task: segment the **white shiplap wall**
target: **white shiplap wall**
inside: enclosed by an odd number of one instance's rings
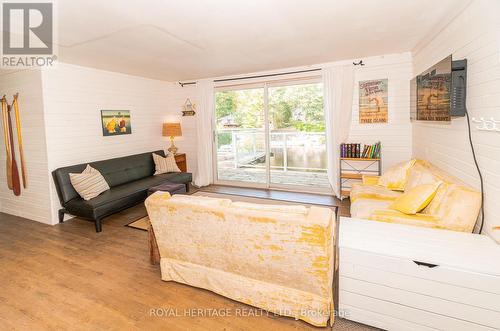
[[[49,194],[49,177],[45,136],[41,75],[40,70],[23,70],[0,75],[0,97],[5,94],[10,105],[14,94],[18,92],[23,143],[27,173],[27,189],[22,188],[21,195],[16,197],[7,187],[6,175],[5,152],[3,133],[3,126],[0,127],[1,136],[0,161],[0,191],[1,211],[6,213],[23,217],[45,223],[51,224],[51,215],[50,204],[47,198]],[[12,122],[14,133],[15,149],[20,176],[21,172],[19,150],[17,146],[17,134],[14,113],[12,113]]]
[[[404,54],[385,56],[379,59],[365,60],[366,66],[360,67],[356,67],[355,78],[355,86],[353,98],[352,118],[349,142],[356,143],[371,144],[381,140],[382,150],[382,166],[383,170],[399,162],[411,159],[411,123],[409,117],[409,82],[411,78],[412,70],[411,53],[404,53]],[[388,123],[374,124],[359,124],[359,81],[388,78]]]
[[[161,135],[161,126],[164,121],[180,121],[180,108],[171,102],[171,83],[72,65],[59,64],[57,68],[42,71],[46,134],[49,171],[64,166],[168,148],[169,140]],[[132,134],[103,137],[100,119],[101,109],[118,110],[130,110],[131,114]],[[57,211],[60,207],[55,188],[51,179],[50,189],[51,189],[52,222],[57,223]],[[179,138],[179,147],[183,144],[183,138]]]
[[[493,117],[500,121],[500,0],[475,0],[447,26],[437,34],[428,44],[414,52],[414,73],[418,74],[452,53],[454,60],[466,58],[468,62],[467,108],[471,117]],[[426,159],[479,189],[479,179],[474,165],[468,140],[466,118],[453,119],[450,124],[429,124],[418,122],[413,125],[413,153],[415,157]],[[486,223],[483,231],[500,240],[500,230],[493,233],[492,226],[500,226],[500,132],[477,131],[473,123],[472,135],[479,163],[483,173],[485,184],[485,210]]]

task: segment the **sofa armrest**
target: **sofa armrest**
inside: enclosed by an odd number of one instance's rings
[[[363,185],[371,185],[369,186],[377,185],[379,180],[380,176],[368,175],[363,175],[362,177],[362,181]]]
[[[440,218],[434,215],[418,213],[414,215],[405,214],[396,210],[388,209],[382,209],[380,210],[376,210],[370,215],[369,219],[383,222],[401,224],[419,226],[423,227],[438,228],[443,228]]]

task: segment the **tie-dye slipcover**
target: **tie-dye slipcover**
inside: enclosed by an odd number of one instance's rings
[[[378,177],[369,177],[363,178],[363,183],[353,184],[350,194],[351,208],[350,207],[351,217],[386,222],[467,232],[472,232],[476,223],[480,211],[481,201],[481,194],[458,179],[450,175],[426,161],[417,159],[415,163],[409,170],[405,190],[409,190],[419,185],[442,182],[433,199],[423,211],[414,215],[405,214],[391,208],[392,203],[404,193],[396,191],[392,191],[378,184]]]
[[[159,248],[162,279],[166,281],[174,281],[210,290],[227,297],[271,312],[300,319],[317,326],[326,326],[329,319],[333,324],[333,297],[332,288],[334,257],[333,253],[335,217],[332,210],[326,208],[283,205],[260,205],[199,196],[176,195],[172,197],[166,192],[157,192],[146,199],[146,206]]]

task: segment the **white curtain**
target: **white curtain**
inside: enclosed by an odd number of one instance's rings
[[[329,181],[334,193],[338,198],[341,194],[339,184],[340,168],[340,144],[347,141],[349,135],[352,113],[352,105],[354,85],[354,70],[351,64],[346,66],[333,66],[322,68],[322,73],[324,96],[324,106],[326,127],[327,143],[327,171]]]
[[[212,148],[213,133],[212,128],[212,122],[214,110],[214,84],[212,80],[205,79],[197,82],[197,86],[199,93],[199,100],[196,112],[197,138],[197,170],[194,177],[194,184],[199,187],[206,186],[211,184],[213,175]]]

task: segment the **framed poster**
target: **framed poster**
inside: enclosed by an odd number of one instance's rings
[[[128,134],[132,134],[131,125],[130,110],[101,110],[101,119],[103,134],[103,136],[111,136]]]
[[[388,79],[379,79],[375,80],[363,81],[359,82],[359,123],[361,124],[388,123]]]

